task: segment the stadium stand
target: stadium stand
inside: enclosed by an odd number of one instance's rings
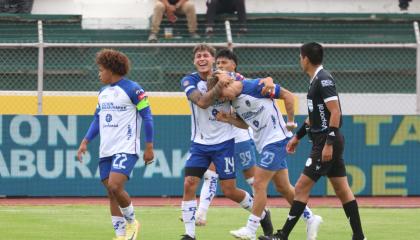
[[[420,19],[420,15],[408,14],[248,14],[248,35],[237,35],[236,16],[220,15],[216,21],[215,38],[202,38],[197,40],[189,38],[186,24],[175,24],[174,29],[174,38],[170,39],[159,38],[159,42],[168,43],[203,42],[226,43],[224,20],[232,20],[233,43],[302,43],[308,41],[317,41],[325,43],[415,43],[415,38],[412,21]],[[325,50],[330,52],[325,62],[340,82],[341,92],[357,92],[384,93],[388,92],[415,93],[415,49],[382,49],[340,48]],[[147,42],[148,30],[86,30],[81,28],[81,15],[19,15],[1,14],[0,19],[0,43],[34,43],[38,42],[37,29],[37,19],[43,20],[44,43],[132,43]],[[150,47],[146,48],[130,48],[122,49],[133,61],[131,77],[142,83],[144,87],[150,91],[166,91],[175,92],[179,91],[179,81],[186,72],[193,71],[190,56],[191,48]],[[94,55],[100,48],[84,47],[80,48],[68,47],[49,47],[44,49],[44,91],[96,91],[100,85],[97,78]],[[240,59],[240,71],[247,77],[271,76],[282,81],[284,86],[296,92],[306,92],[306,87],[303,82],[294,80],[304,78],[297,63],[298,53],[297,48],[234,48]],[[0,68],[3,74],[1,90],[37,90],[37,47],[28,48],[0,48],[3,63]],[[204,37],[205,15],[198,15],[200,34]],[[161,29],[171,24],[165,19],[161,25]],[[395,89],[396,78],[402,83]],[[366,78],[371,82],[365,85]],[[177,21],[185,21],[184,17]]]

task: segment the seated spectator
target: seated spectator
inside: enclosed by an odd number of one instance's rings
[[[157,37],[162,19],[165,12],[167,17],[170,22],[175,23],[177,19],[176,14],[181,14],[186,15],[188,26],[188,30],[192,38],[200,38],[200,36],[196,33],[197,29],[197,20],[195,8],[194,4],[190,1],[186,0],[158,0],[155,5],[153,13],[152,21],[151,32],[148,39],[149,42],[157,42]]]
[[[214,24],[216,15],[222,13],[237,13],[240,26],[239,33],[247,33],[246,23],[246,19],[245,0],[207,0],[207,23],[206,32],[207,36],[212,36],[214,29]]]
[[[409,4],[409,2],[412,0],[399,0],[399,4],[400,10],[405,11],[403,10],[408,10]]]
[[[0,0],[0,13],[31,13],[34,0]]]

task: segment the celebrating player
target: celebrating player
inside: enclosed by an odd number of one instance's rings
[[[190,155],[186,163],[185,167],[184,190],[182,204],[182,217],[185,227],[185,233],[182,237],[183,240],[195,239],[195,214],[197,207],[197,202],[195,192],[201,178],[208,168],[211,162],[213,162],[219,177],[222,190],[226,197],[238,203],[245,209],[250,210],[253,204],[253,198],[247,192],[236,187],[235,163],[233,158],[234,150],[234,137],[233,126],[216,120],[216,114],[221,111],[229,111],[231,106],[229,102],[221,102],[216,100],[224,86],[230,82],[226,79],[218,82],[211,90],[207,91],[207,77],[212,75],[214,61],[215,49],[207,44],[199,44],[193,49],[194,58],[194,62],[197,72],[185,76],[181,81],[181,85],[189,100],[192,113],[191,117],[192,125]],[[260,216],[264,219],[269,218],[268,214],[262,213]]]
[[[255,199],[251,215],[250,215],[246,226],[231,232],[232,235],[240,239],[255,239],[258,226],[261,219],[260,217],[266,205],[267,197],[267,188],[268,184],[272,179],[277,189],[291,205],[294,197],[294,189],[289,180],[286,157],[286,145],[292,134],[290,131],[295,128],[294,117],[294,97],[292,93],[279,85],[275,85],[274,91],[266,95],[262,95],[261,91],[264,86],[260,83],[260,79],[252,80],[234,81],[222,89],[221,98],[226,101],[231,101],[232,105],[236,112],[234,116],[227,112],[218,112],[217,119],[224,122],[233,124],[238,127],[246,128],[251,127],[253,130],[253,138],[260,156],[255,173],[255,180],[254,184],[255,194]],[[313,215],[310,209],[306,206],[304,218],[307,222],[307,239],[311,240],[316,239],[317,231],[322,220],[321,216]],[[274,102],[273,98],[279,98],[284,100],[288,119],[288,123],[285,123],[281,114]],[[230,78],[228,73],[225,72],[215,73],[215,83],[220,80],[224,81]],[[209,85],[209,90],[213,87]]]

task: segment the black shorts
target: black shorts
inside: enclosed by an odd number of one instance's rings
[[[346,176],[346,171],[343,157],[344,147],[344,137],[340,134],[338,135],[336,140],[333,146],[333,153],[332,160],[325,162],[321,162],[322,155],[322,151],[327,137],[327,133],[322,133],[318,134],[312,134],[312,141],[313,143],[310,155],[306,163],[304,168],[303,173],[314,181],[317,182],[321,176],[334,177],[342,177]]]

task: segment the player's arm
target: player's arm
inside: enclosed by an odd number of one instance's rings
[[[279,98],[283,100],[285,105],[287,116],[287,127],[289,131],[297,127],[294,121],[294,108],[295,98],[293,94],[288,90],[284,88],[281,88],[280,91]]]
[[[231,124],[235,126],[236,127],[244,129],[248,129],[249,126],[247,124],[243,119],[239,117],[234,113],[233,114],[231,113],[221,111],[216,114],[216,119],[219,121]]]
[[[86,153],[88,143],[92,141],[99,133],[99,107],[98,107],[95,112],[94,117],[87,132],[85,136],[81,142],[77,153],[77,157],[80,162],[82,162],[82,155]]]
[[[263,84],[263,87],[261,91],[261,95],[265,95],[270,94],[275,90],[275,85],[273,79],[271,77],[267,77],[265,78],[261,78],[258,84],[260,85]]]
[[[215,101],[217,99],[218,99],[221,93],[223,87],[227,84],[227,80],[223,79],[224,80],[219,80],[218,78],[214,77],[210,77],[208,80],[208,86],[211,86],[207,92],[203,94],[199,91],[200,90],[195,89],[191,91],[188,96],[189,100],[191,101],[198,106],[203,109],[205,109],[212,105]]]
[[[141,116],[145,133],[145,142],[146,146],[144,151],[143,158],[146,164],[150,164],[152,161],[154,157],[153,147],[154,137],[154,125],[153,118],[148,98],[145,94],[137,96],[139,101],[136,106],[140,116]]]

